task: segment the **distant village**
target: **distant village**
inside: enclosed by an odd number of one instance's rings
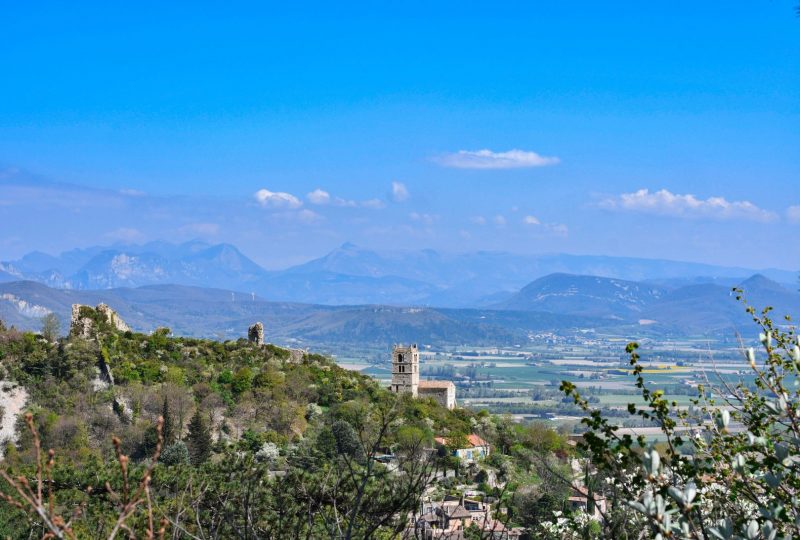
[[[459,486],[460,496],[447,495],[436,497],[431,493],[426,494],[418,512],[409,516],[409,524],[403,538],[425,540],[464,540],[466,530],[473,526],[480,530],[483,538],[490,540],[517,540],[524,537],[526,531],[522,528],[506,526],[505,507],[494,513],[491,508],[495,501],[479,490],[477,485]],[[452,381],[420,381],[420,358],[418,345],[414,344],[409,346],[395,345],[392,352],[392,377],[389,389],[396,393],[409,393],[414,397],[431,398],[450,410],[456,407],[456,387]],[[583,468],[579,460],[573,459],[571,463],[573,492],[569,498],[571,509],[592,513],[597,519],[605,510],[605,499],[591,493],[582,485]],[[470,468],[480,468],[481,462],[490,456],[491,450],[489,443],[473,432],[467,436],[464,446],[452,450],[453,456],[457,458],[461,465]],[[449,440],[444,437],[434,437],[438,447],[449,447]],[[497,481],[493,474],[486,474],[487,484],[491,487],[497,487]],[[391,464],[391,458],[387,455],[387,461]]]

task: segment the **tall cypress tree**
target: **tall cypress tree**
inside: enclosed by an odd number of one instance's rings
[[[187,439],[187,445],[189,449],[190,459],[191,463],[196,466],[201,464],[209,458],[211,453],[212,441],[210,430],[200,408],[198,407],[190,421]]]
[[[164,397],[161,416],[163,417],[162,436],[163,436],[164,446],[170,445],[176,437],[175,427],[169,405],[169,401],[166,395]]]

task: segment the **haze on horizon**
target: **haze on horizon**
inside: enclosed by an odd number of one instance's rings
[[[795,245],[800,226],[800,85],[798,23],[791,0],[755,5],[749,3],[644,5],[633,2],[604,5],[589,3],[492,4],[489,8],[448,3],[380,7],[370,4],[282,6],[255,4],[227,10],[202,4],[149,4],[131,13],[101,3],[10,5],[0,26],[0,68],[6,82],[0,89],[0,260],[14,259],[36,249],[55,254],[75,247],[160,240],[230,242],[266,268],[281,268],[317,257],[348,241],[374,250],[430,248],[450,252],[494,250],[525,254],[552,252],[659,258],[748,267],[797,269],[800,261]]]

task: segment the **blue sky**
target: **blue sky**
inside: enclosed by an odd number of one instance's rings
[[[319,255],[346,241],[377,248],[430,248],[452,251],[493,250],[635,255],[759,267],[799,267],[800,212],[800,24],[793,1],[764,2],[535,2],[444,2],[279,4],[143,3],[126,6],[109,3],[6,5],[0,34],[0,261],[37,249],[52,252],[95,244],[193,238],[230,242],[267,267],[281,267]]]

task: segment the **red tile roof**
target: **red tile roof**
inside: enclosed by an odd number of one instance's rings
[[[466,437],[470,447],[490,446],[489,444],[479,436],[476,434],[470,434]],[[435,437],[434,440],[438,443],[443,445],[447,445],[447,439],[443,437]]]
[[[484,446],[488,446],[488,443],[476,434],[470,434],[467,438],[470,444],[474,447]]]

